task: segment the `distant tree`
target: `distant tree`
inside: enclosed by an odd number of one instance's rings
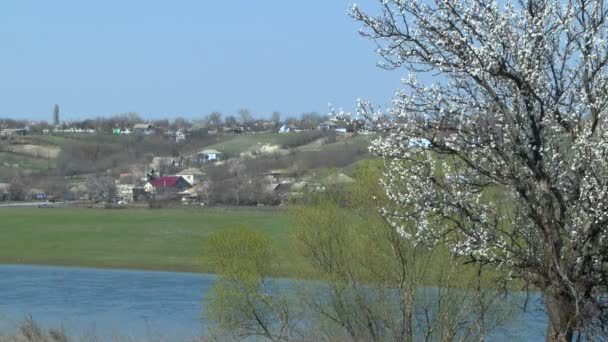
[[[54,126],[59,126],[60,122],[59,117],[59,105],[57,104],[54,105],[53,116],[53,122]]]
[[[318,113],[314,112],[309,112],[307,113],[303,113],[301,116],[301,122],[300,124],[301,128],[308,129],[312,129],[316,128],[319,124],[328,118],[327,116],[323,116]]]
[[[9,190],[8,188],[9,195],[9,199],[13,201],[20,201],[25,199],[26,194],[26,190],[27,190],[25,185],[21,178],[17,176],[12,178],[9,184]]]
[[[277,123],[281,121],[281,113],[279,112],[272,112],[272,114],[270,118],[270,120]]]
[[[184,129],[191,127],[192,124],[191,123],[189,120],[182,117],[178,117],[174,119],[171,125],[172,128],[177,130]]]
[[[210,257],[210,261],[219,273],[219,278],[212,289],[209,302],[205,309],[206,318],[219,324],[214,328],[225,339],[227,333],[231,334],[237,339],[245,339],[249,337],[261,337],[271,341],[289,341],[296,327],[293,323],[297,321],[290,311],[286,297],[280,294],[280,289],[277,283],[268,277],[271,268],[276,262],[276,248],[272,240],[262,233],[247,227],[237,227],[212,234],[208,239],[205,249]]]
[[[86,186],[89,192],[91,199],[98,201],[111,202],[116,195],[116,187],[115,182],[113,178],[107,175],[101,174],[97,174],[92,176],[87,177]]]
[[[215,271],[220,275],[205,306],[208,320],[214,321],[218,336],[234,334],[237,339],[259,336],[271,341],[480,341],[508,318],[510,307],[506,307],[490,277],[481,278],[475,266],[466,266],[451,257],[446,249],[430,249],[426,246],[412,244],[399,235],[377,210],[378,201],[387,202],[386,194],[376,180],[380,168],[366,167],[356,172],[357,184],[340,188],[327,186],[324,192],[306,193],[289,208],[290,223],[293,227],[289,245],[289,256],[301,272],[298,276],[319,281],[286,287],[270,277],[280,264],[274,241],[258,231],[248,228],[225,229],[210,236],[204,248]]]
[[[206,120],[208,128],[212,128],[218,130],[221,128],[222,124],[222,114],[219,112],[211,112],[213,113],[209,114]]]
[[[271,117],[271,121],[272,121],[276,124],[274,125],[279,125],[280,123],[281,117],[281,113],[277,111],[276,111],[272,113]]]
[[[240,121],[243,125],[250,123],[252,120],[253,122],[253,117],[249,110],[247,109],[240,109],[238,113]]]
[[[157,128],[165,128],[163,129],[169,128],[170,124],[168,119],[158,119],[160,120],[156,120],[152,121],[153,126]]]
[[[295,117],[294,116],[290,116],[285,119],[285,123],[289,125],[297,125],[299,124],[299,120]]]
[[[239,123],[235,116],[230,115],[225,118],[224,122],[226,126],[235,126]]]

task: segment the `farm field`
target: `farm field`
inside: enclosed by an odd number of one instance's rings
[[[122,210],[55,208],[9,208],[0,210],[0,263],[11,264],[35,264],[159,270],[214,273],[205,253],[204,243],[207,236],[220,230],[243,225],[262,231],[276,241],[278,248],[279,266],[272,272],[279,276],[291,275],[296,268],[288,254],[287,239],[289,232],[288,216],[284,211],[201,209],[126,209]]]

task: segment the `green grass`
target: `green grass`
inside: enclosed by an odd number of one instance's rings
[[[22,137],[22,141],[34,144],[46,145],[50,145],[54,146],[61,147],[65,146],[67,144],[72,143],[76,140],[65,136],[57,135],[30,135],[28,136]],[[90,134],[88,137],[90,138]]]
[[[232,136],[232,139],[216,144],[205,147],[205,149],[215,149],[230,156],[237,156],[241,153],[245,152],[258,144],[282,145],[288,138],[288,134],[282,134],[272,132],[274,133],[267,133],[245,134]]]
[[[229,210],[200,209],[196,210],[165,209],[161,210],[138,209],[118,210],[58,208],[47,209],[33,208],[1,208],[0,213],[0,263],[33,264],[142,269],[175,271],[214,272],[204,249],[204,242],[208,235],[220,230],[240,225],[245,225],[265,233],[278,243],[281,262],[272,273],[278,276],[287,276],[294,273],[296,266],[290,260],[287,240],[289,232],[287,214],[279,211]]]
[[[38,173],[55,167],[55,161],[44,158],[38,158],[14,153],[10,152],[0,151],[0,167],[7,168],[11,168],[22,173],[29,174],[34,173]]]

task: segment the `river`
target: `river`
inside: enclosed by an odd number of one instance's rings
[[[76,337],[98,336],[105,339],[117,336],[124,338],[150,338],[173,341],[190,339],[203,333],[205,328],[202,312],[205,296],[213,284],[215,276],[202,274],[60,267],[9,265],[0,265],[0,330],[5,334],[16,329],[21,321],[29,315],[45,327],[63,327],[69,335]],[[540,303],[537,295],[532,297],[531,309],[523,313],[508,326],[498,329],[489,340],[504,341],[530,341],[543,340],[547,319],[545,314],[539,309]]]

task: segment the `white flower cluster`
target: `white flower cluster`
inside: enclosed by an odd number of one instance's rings
[[[551,261],[552,273],[545,276],[570,280],[580,276],[592,278],[605,269],[608,253],[608,24],[604,1],[534,1],[524,8],[509,1],[382,0],[382,15],[370,16],[355,5],[349,14],[365,26],[361,33],[377,42],[386,68],[406,68],[408,75],[402,79],[404,88],[395,94],[392,108],[383,113],[370,111],[368,103],[360,102],[358,114],[374,119],[392,117],[386,133],[372,143],[371,150],[388,161],[383,184],[396,209],[384,209],[384,214],[405,239],[432,245],[440,241],[449,243],[453,252],[502,267],[516,268],[521,275],[536,274]],[[409,141],[425,138],[428,146],[412,146]]]

